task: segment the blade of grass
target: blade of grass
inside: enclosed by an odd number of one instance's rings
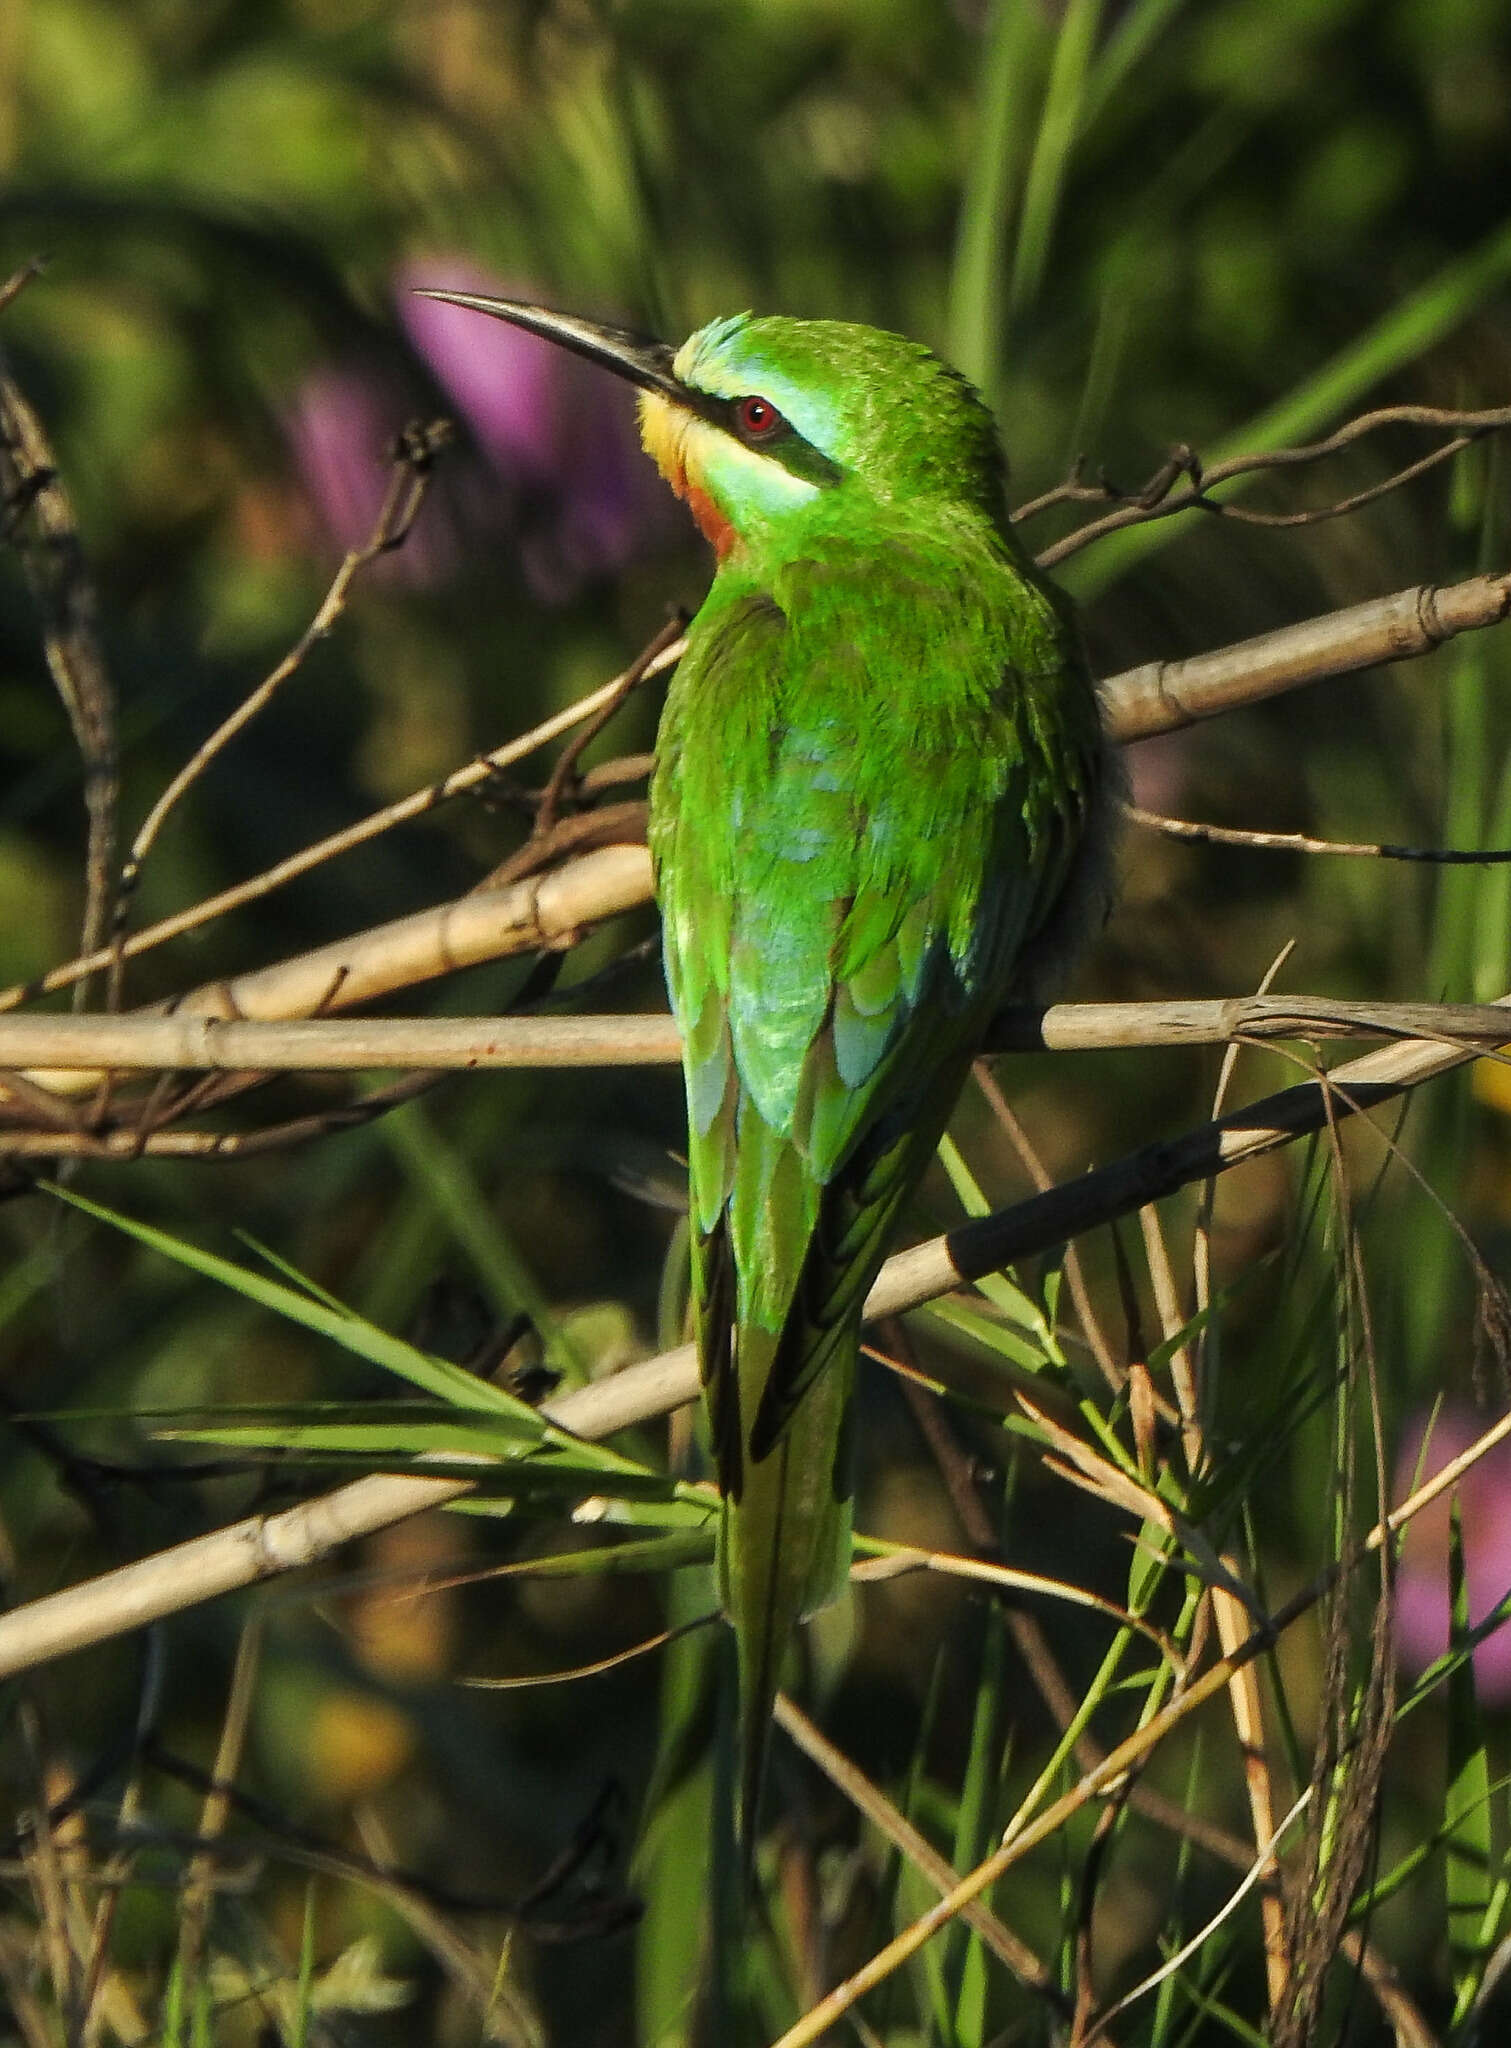
[[[332,1341],[350,1353],[386,1368],[450,1405],[492,1410],[528,1444],[544,1443],[555,1434],[529,1406],[492,1383],[420,1351],[345,1309],[331,1309],[302,1289],[289,1287],[52,1183],[38,1183],[60,1201],[116,1229],[183,1266]]]
[[[1070,0],[1062,15],[1027,174],[1008,290],[1008,315],[1017,317],[1037,295],[1048,266],[1055,221],[1060,206],[1074,140],[1081,121],[1086,84],[1102,16],[1102,0]]]
[[[310,2021],[313,2004],[315,1961],[315,1879],[312,1875],[306,1884],[295,2002],[290,2025],[290,2048],[307,2048]]]
[[[971,1742],[956,1825],[952,1862],[956,1871],[972,1868],[987,1852],[995,1827],[1007,1723],[1007,1632],[1000,1608],[994,1604],[987,1612],[981,1662],[975,1698]],[[955,2038],[966,2048],[984,2048],[988,2031],[988,1998],[995,1971],[980,1937],[960,1919],[948,1931],[944,1952],[945,1982],[955,1986],[953,2021]]]
[[[1089,126],[1116,94],[1123,81],[1167,30],[1184,7],[1187,0],[1141,0],[1126,9],[1112,29],[1088,71],[1081,102],[1081,126]]]
[[[963,189],[949,294],[948,351],[951,361],[991,399],[1000,381],[1006,259],[1027,151],[1031,110],[1050,54],[1047,29],[1041,9],[1018,0],[995,0],[986,39],[978,95],[977,127]]]

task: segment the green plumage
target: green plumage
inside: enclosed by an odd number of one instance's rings
[[[830,323],[728,322],[680,352],[676,368],[695,380],[709,353],[728,384],[770,396],[800,430],[803,375],[835,422],[820,444],[839,477],[789,504],[739,503],[740,473],[688,470],[737,534],[693,623],[661,724],[650,826],[672,1003],[685,1033],[695,1302],[704,1387],[723,1496],[719,1589],[739,1644],[742,1732],[741,1832],[750,1853],[770,1706],[794,1622],[840,1592],[849,1560],[848,1415],[862,1306],[901,1204],[928,1162],[992,1013],[1051,960],[1100,892],[1088,831],[1098,809],[1101,745],[1093,692],[1064,606],[1029,566],[1007,528],[990,422],[970,390],[915,345]],[[886,413],[869,387],[879,351],[891,368]],[[845,385],[859,374],[869,388],[847,409]]]
[[[721,1488],[720,1595],[738,1640],[742,1761],[739,1826],[752,1855],[766,1736],[780,1665],[796,1621],[840,1591],[850,1556],[848,1426],[862,1307],[901,1206],[929,1160],[991,1014],[1009,998],[1035,995],[1106,903],[1106,771],[1095,697],[1065,601],[1039,576],[1011,533],[994,422],[973,389],[922,346],[863,326],[741,316],[707,325],[679,349],[517,301],[435,292],[554,339],[638,385],[645,445],[717,549],[720,564],[666,701],[652,793],[651,830],[671,999],[685,1037],[695,1310],[705,1396]]]

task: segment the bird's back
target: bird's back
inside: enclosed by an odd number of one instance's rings
[[[1013,992],[1016,969],[1055,945],[1058,906],[1081,893],[1087,823],[1097,808],[1101,744],[1093,691],[1062,606],[979,522],[899,517],[860,535],[812,524],[793,558],[721,569],[667,700],[651,814],[669,987],[685,1040],[695,1297],[701,1360],[722,1491],[721,1594],[741,1642],[743,1718],[764,1724],[792,1622],[839,1592],[849,1559],[849,1414],[861,1309],[900,1206],[928,1163],[990,1014]],[[746,1739],[745,1829],[749,1839],[759,1768],[760,1730]]]

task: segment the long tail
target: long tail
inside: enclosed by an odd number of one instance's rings
[[[810,1388],[777,1446],[762,1461],[746,1460],[739,1501],[726,1500],[721,1520],[719,1559],[720,1599],[737,1635],[739,1681],[739,1771],[738,1836],[747,1871],[753,1859],[771,1716],[784,1662],[797,1622],[839,1596],[844,1588],[850,1558],[851,1506],[846,1431],[854,1378],[854,1346],[846,1346],[843,1364],[837,1360]],[[770,1332],[745,1329],[738,1332],[742,1385],[762,1385],[766,1363],[750,1356],[754,1349],[775,1349]]]

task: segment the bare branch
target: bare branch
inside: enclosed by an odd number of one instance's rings
[[[424,815],[455,796],[485,787],[491,778],[591,716],[623,688],[622,674],[522,735],[481,756],[444,778],[310,846],[254,876],[128,937],[121,951],[129,959],[261,898],[333,858],[353,850],[398,825]],[[110,962],[112,954],[107,948],[55,967],[32,982],[0,990],[0,1012],[11,1011],[40,996],[69,985]],[[673,666],[683,650],[680,640],[647,667],[647,675],[658,674]]]
[[[238,734],[267,707],[280,688],[297,673],[318,641],[328,636],[344,612],[353,582],[362,570],[403,544],[417,517],[431,475],[436,454],[450,437],[449,422],[412,423],[397,439],[391,457],[391,473],[383,502],[367,541],[347,552],[314,616],[295,644],[239,706],[210,734],[159,795],[135,837],[120,878],[115,937],[119,947],[142,866],[173,809]]]

